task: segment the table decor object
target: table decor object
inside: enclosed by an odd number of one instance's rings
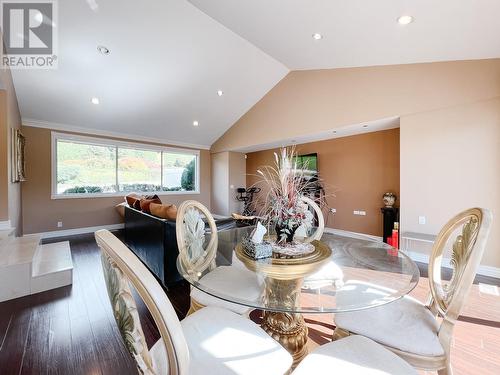
[[[277,243],[292,243],[296,232],[300,227],[302,234],[312,227],[314,219],[314,215],[309,209],[308,204],[301,199],[306,195],[312,183],[306,178],[307,174],[307,166],[301,166],[297,165],[295,150],[293,149],[282,148],[279,153],[275,153],[275,164],[261,167],[256,172],[261,179],[260,184],[267,190],[262,205],[261,214],[258,216],[264,217],[268,228],[274,227],[277,237]]]

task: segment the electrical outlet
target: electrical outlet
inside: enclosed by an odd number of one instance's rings
[[[57,226],[58,228],[62,228],[63,226],[63,222],[62,221],[58,221],[57,224]]]
[[[335,213],[338,211],[334,208],[330,208],[329,210],[331,213]]]
[[[366,211],[359,211],[359,215],[364,216],[366,216]]]
[[[425,225],[426,223],[426,217],[424,216],[419,216],[418,219],[419,224],[421,225]]]
[[[354,213],[352,214],[356,215],[360,215],[360,211],[356,210],[352,212]]]

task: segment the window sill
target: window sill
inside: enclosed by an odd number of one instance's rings
[[[161,191],[157,192],[132,192],[110,193],[98,193],[94,194],[90,193],[84,194],[62,194],[56,195],[52,194],[51,197],[52,200],[67,199],[75,199],[103,198],[109,198],[124,197],[128,194],[135,193],[147,195],[151,195],[155,194],[159,196],[185,195],[199,195],[201,191]]]

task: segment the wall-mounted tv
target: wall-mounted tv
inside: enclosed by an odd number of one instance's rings
[[[304,169],[305,169],[312,175],[317,175],[318,173],[318,166],[317,153],[312,153],[310,154],[300,155],[296,156],[294,161],[297,163],[297,168]]]

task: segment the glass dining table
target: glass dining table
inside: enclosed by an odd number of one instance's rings
[[[262,289],[260,298],[246,298],[235,290],[228,292],[228,288],[218,288],[208,283],[204,283],[204,276],[211,271],[207,270],[201,275],[193,276],[178,259],[177,268],[181,275],[194,287],[214,297],[236,304],[263,311],[262,328],[285,347],[294,356],[294,363],[298,363],[307,353],[307,329],[302,314],[339,313],[371,308],[393,302],[407,294],[417,285],[419,278],[419,271],[417,266],[407,255],[380,241],[374,240],[367,236],[345,235],[329,233],[324,233],[319,241],[311,242],[315,247],[315,256],[300,257],[283,262],[279,259],[271,258],[256,260],[251,258],[242,250],[241,241],[252,233],[253,227],[243,227],[218,232],[218,247],[215,261],[217,267],[229,266],[241,268],[242,272],[252,272]]]

